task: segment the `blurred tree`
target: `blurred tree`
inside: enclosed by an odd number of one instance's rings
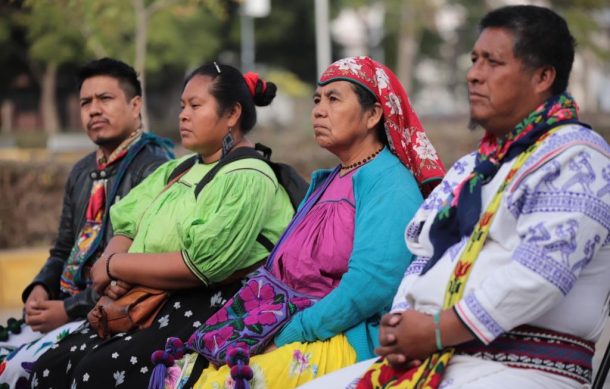
[[[464,67],[459,58],[469,51],[477,37],[477,24],[489,10],[508,4],[506,0],[438,0],[434,1],[416,0],[342,0],[334,12],[343,7],[355,8],[382,1],[386,9],[385,28],[385,60],[387,65],[394,69],[409,92],[418,87],[413,78],[415,66],[421,59],[428,58],[442,62],[448,73],[447,77],[450,91],[458,91],[463,85]],[[596,13],[609,7],[608,0],[549,0],[549,6],[565,17],[578,43],[578,49],[587,56],[607,61],[610,56],[610,50],[604,40],[600,40],[598,35],[603,31],[599,21],[593,17]],[[439,31],[438,18],[440,12],[453,8],[462,17],[449,36]]]
[[[295,0],[291,1],[272,1],[269,17],[254,18],[255,29],[256,55],[255,62],[258,64],[262,63],[278,68],[288,69],[296,74],[299,78],[308,82],[314,82],[316,78],[315,28],[314,5],[312,0]],[[242,0],[226,0],[225,3],[227,19],[225,19],[221,35],[223,54],[222,60],[239,67],[239,61],[234,59],[238,56],[240,45],[240,20],[239,7]],[[247,71],[253,69],[241,69]]]
[[[23,73],[23,69],[28,69],[28,46],[26,40],[26,31],[15,22],[15,15],[20,12],[20,4],[16,1],[0,1],[0,104],[0,121],[2,124],[2,132],[9,132],[12,128],[13,114],[15,105],[13,97],[13,90],[15,81],[19,75]]]
[[[27,28],[29,47],[30,66],[38,76],[41,87],[41,111],[45,132],[55,132],[59,127],[55,97],[57,70],[64,63],[81,63],[87,58],[108,56],[115,57],[132,64],[138,72],[145,92],[147,71],[155,73],[168,64],[188,68],[218,50],[217,41],[213,38],[220,22],[225,15],[219,0],[134,0],[130,2],[119,0],[63,0],[47,1],[25,0],[23,11],[18,18],[21,25]],[[147,117],[144,107],[143,118]]]
[[[155,73],[168,64],[184,67],[190,67],[218,50],[218,44],[214,37],[219,27],[219,20],[226,18],[224,7],[219,0],[133,0],[129,2],[121,0],[61,0],[71,9],[75,17],[80,17],[79,27],[88,47],[95,52],[97,56],[112,56],[123,59],[132,64],[140,76],[144,92],[146,94],[147,72]],[[146,104],[143,108],[143,117],[147,119]]]
[[[268,17],[255,19],[256,33],[256,62],[270,64],[274,66],[289,69],[294,72],[302,79],[312,82],[316,80],[315,22],[314,13],[314,0],[297,0],[282,2],[278,1],[272,2],[271,11]]]
[[[434,18],[436,10],[440,5],[438,1],[414,0],[407,1],[401,0],[345,0],[340,3],[345,7],[359,7],[379,2],[383,3],[386,11],[385,24],[385,43],[386,52],[385,61],[388,66],[392,68],[408,91],[412,90],[414,68],[418,60],[422,39],[425,33],[435,30]]]
[[[51,133],[58,131],[60,126],[55,94],[58,68],[64,63],[76,60],[79,55],[84,51],[84,46],[79,33],[73,26],[68,14],[54,2],[42,1],[27,1],[22,11],[14,14],[14,21],[27,31],[26,37],[29,44],[27,62],[32,73],[40,85],[40,94],[39,106],[44,132]]]
[[[27,44],[25,38],[25,30],[15,23],[15,14],[20,13],[20,8],[17,4],[10,2],[0,2],[0,69],[3,69],[0,73],[0,98],[4,97],[8,87],[14,79],[18,70],[23,68],[26,64],[27,56]]]

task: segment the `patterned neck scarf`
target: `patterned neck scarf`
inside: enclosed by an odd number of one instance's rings
[[[372,93],[377,99],[381,105],[383,110],[384,125],[390,149],[399,159],[414,175],[423,194],[427,195],[440,181],[445,174],[445,170],[435,150],[424,131],[419,119],[411,105],[407,94],[397,77],[391,70],[382,64],[368,57],[363,56],[359,57],[350,57],[339,60],[329,66],[321,76],[318,84],[322,86],[335,81],[349,81],[360,85]]]
[[[459,241],[463,237],[471,234],[475,225],[480,217],[481,209],[481,189],[483,185],[491,180],[503,164],[510,161],[529,147],[542,135],[557,125],[577,121],[578,115],[578,108],[572,97],[567,92],[552,97],[536,109],[526,118],[515,127],[511,132],[499,139],[487,132],[481,140],[474,169],[454,190],[452,195],[439,211],[430,229],[430,239],[434,247],[434,253],[422,271],[422,275],[433,266],[447,249]]]
[[[142,137],[142,130],[135,131],[125,140],[106,158],[99,148],[96,153],[96,162],[97,166],[95,171],[90,174],[93,181],[86,213],[85,222],[81,230],[64,267],[60,282],[60,288],[62,292],[72,295],[79,293],[82,289],[79,285],[76,275],[81,267],[87,262],[91,255],[89,250],[99,233],[103,233],[102,229],[104,218],[106,214],[106,189],[108,178],[105,169],[117,163],[126,155],[130,148]],[[86,271],[86,283],[89,284],[89,275]]]

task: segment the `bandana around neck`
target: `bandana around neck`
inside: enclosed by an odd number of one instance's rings
[[[79,281],[76,276],[80,268],[87,262],[90,257],[90,247],[96,239],[99,233],[103,233],[102,228],[104,218],[107,213],[106,200],[106,189],[108,177],[105,175],[97,174],[93,180],[85,218],[85,222],[82,228],[67,260],[62,273],[60,281],[60,288],[62,292],[72,295],[79,293],[82,289]],[[130,148],[138,142],[141,138],[142,134],[142,130],[135,131],[125,140],[106,158],[99,148],[96,153],[96,171],[101,172],[109,166],[116,164],[126,155]],[[89,280],[87,275],[87,285]]]
[[[427,195],[440,181],[445,174],[445,170],[434,148],[430,142],[416,114],[411,105],[407,94],[397,77],[391,70],[384,65],[366,56],[344,58],[335,62],[328,67],[320,77],[318,84],[322,86],[340,80],[352,82],[362,86],[374,95],[382,106],[384,123],[390,149],[413,174],[423,194]]]
[[[508,162],[534,144],[539,137],[557,125],[566,124],[578,121],[578,107],[572,97],[567,92],[552,97],[541,105],[522,121],[509,133],[499,139],[487,132],[483,137],[479,146],[474,169],[454,190],[452,195],[443,205],[436,216],[430,230],[430,239],[434,247],[434,253],[424,268],[421,274],[425,274],[451,246],[460,241],[462,237],[469,236],[480,217],[481,211],[481,187],[493,178],[503,163]]]

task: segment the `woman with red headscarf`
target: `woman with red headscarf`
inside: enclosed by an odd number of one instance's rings
[[[296,216],[271,255],[271,274],[294,290],[318,298],[317,302],[293,316],[277,334],[264,354],[252,357],[249,362],[249,369],[211,366],[199,374],[196,368],[189,373],[189,369],[206,364],[203,357],[193,353],[183,359],[182,367],[175,366],[166,381],[166,387],[190,387],[195,380],[194,388],[241,387],[250,379],[252,387],[293,388],[326,373],[374,356],[373,351],[377,344],[379,319],[389,308],[393,293],[412,257],[404,245],[403,231],[426,194],[444,176],[444,170],[417,117],[410,104],[406,93],[395,75],[385,66],[367,57],[351,57],[335,62],[322,74],[313,97],[312,123],[316,142],[339,158],[341,164],[333,169],[314,172],[310,189]]]

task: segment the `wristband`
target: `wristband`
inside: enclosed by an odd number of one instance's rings
[[[436,345],[437,351],[441,351],[443,348],[441,337],[440,320],[440,311],[434,314],[433,317],[435,336]]]
[[[114,281],[117,279],[113,277],[110,272],[110,261],[113,256],[118,253],[115,252],[115,253],[110,254],[106,259],[106,270],[108,278],[112,281]]]

